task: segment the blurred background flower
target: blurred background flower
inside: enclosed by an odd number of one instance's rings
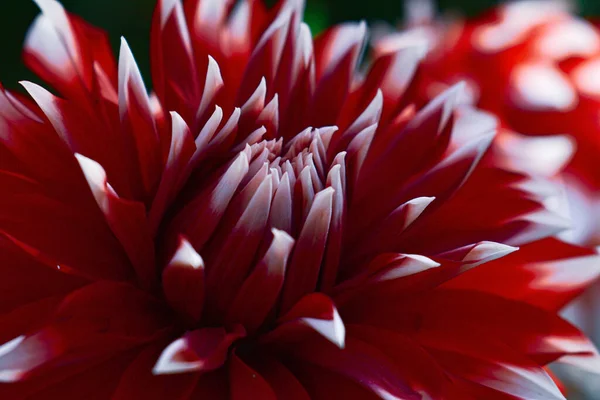
[[[496,145],[514,155],[511,161],[526,165],[541,175],[550,177],[559,172],[555,179],[564,182],[571,227],[560,236],[569,241],[593,248],[600,245],[600,177],[597,159],[600,152],[600,99],[597,82],[600,75],[600,32],[593,8],[600,6],[599,2],[581,3],[579,9],[587,10],[585,18],[572,13],[578,9],[576,2],[563,0],[537,0],[517,1],[491,8],[480,16],[463,18],[465,13],[440,14],[435,7],[423,7],[427,2],[414,0],[402,29],[397,31],[384,24],[375,39],[378,52],[389,52],[408,40],[420,40],[428,50],[415,89],[424,102],[458,81],[465,82],[470,100],[498,116],[501,126]],[[597,285],[565,310],[565,314],[600,343],[600,286]],[[568,383],[570,399],[600,399],[600,389],[597,379],[573,370],[562,371]],[[547,169],[557,159],[572,160],[563,172]]]

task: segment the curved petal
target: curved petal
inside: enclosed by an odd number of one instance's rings
[[[123,200],[116,194],[107,181],[106,174],[101,165],[94,161],[81,155],[75,154],[100,210],[103,212],[107,222],[127,253],[132,264],[142,285],[148,288],[155,284],[157,278],[156,274],[154,256],[154,245],[146,216],[145,206],[137,202]]]
[[[244,283],[233,301],[228,313],[227,320],[233,323],[241,323],[251,333],[258,329],[275,305],[283,285],[288,259],[292,251],[294,240],[285,232],[273,229],[273,239],[264,256]],[[260,292],[260,296],[255,295]]]
[[[245,336],[244,328],[238,325],[230,333],[222,328],[204,328],[189,332],[180,338],[174,341],[165,348],[153,368],[153,373],[157,375],[186,373],[194,371],[211,371],[221,367],[227,359],[230,348],[233,342]]]
[[[205,266],[202,258],[185,238],[181,237],[176,251],[163,271],[162,278],[163,292],[169,304],[187,321],[194,323],[199,322],[202,313],[205,300]]]
[[[234,353],[229,363],[229,377],[231,388],[231,400],[277,400],[275,393],[268,382],[255,370],[249,366]]]
[[[147,347],[140,352],[127,367],[118,381],[118,384],[111,398],[115,400],[124,400],[136,398],[142,398],[150,400],[159,400],[167,397],[176,400],[183,400],[188,399],[198,380],[199,374],[195,373],[185,373],[173,375],[154,375],[152,372],[153,366],[160,355],[164,345],[163,343],[158,343]]]

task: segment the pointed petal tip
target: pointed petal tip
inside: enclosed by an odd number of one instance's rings
[[[41,86],[33,82],[26,80],[20,80],[22,81],[18,81],[18,82],[29,94],[37,102],[36,98],[36,94],[47,93],[49,93]]]
[[[407,258],[420,263],[427,268],[436,268],[440,266],[441,265],[440,263],[435,261],[428,257],[422,255],[416,254],[404,254]]]
[[[16,369],[11,369],[9,364],[8,368],[4,367],[0,367],[0,383],[13,383],[18,381],[22,379],[26,372]],[[27,338],[23,335],[0,345],[0,365],[2,365],[2,358],[10,353],[17,348]]]
[[[36,85],[32,82],[27,80],[21,80],[17,82],[26,89],[27,87],[28,86]]]
[[[415,206],[421,206],[425,207],[433,202],[436,198],[435,196],[424,196],[422,197],[415,198],[405,203]]]
[[[73,153],[86,179],[90,184],[103,185],[106,181],[106,174],[104,168],[97,162],[79,153]]]
[[[119,63],[121,64],[127,60],[123,58],[126,56],[128,60],[133,58],[133,54],[129,45],[128,42],[124,36],[121,36],[119,42],[120,43],[119,52],[120,57],[119,58]]]
[[[182,124],[186,124],[185,121],[177,111],[170,111],[169,113],[172,119],[174,125],[175,123]]]
[[[272,228],[271,231],[275,238],[279,240],[289,241],[294,242],[294,241],[293,237],[289,235],[286,231],[275,228]],[[286,172],[283,177],[287,177]]]
[[[303,322],[341,349],[345,349],[346,328],[337,310],[334,307],[333,312],[332,320],[326,320],[314,318],[303,318]]]
[[[180,239],[179,246],[177,250],[171,260],[170,264],[186,265],[194,269],[204,268],[204,261],[194,248],[186,238],[182,236]]]
[[[166,375],[175,374],[197,370],[199,366],[197,362],[191,362],[179,361],[175,359],[177,353],[187,348],[184,338],[179,338],[167,346],[162,352],[152,370],[153,375]]]
[[[6,355],[12,351],[17,347],[25,340],[25,336],[23,335],[22,335],[5,343],[0,346],[0,358]]]
[[[519,250],[519,247],[516,247],[500,243],[488,241],[483,241],[474,246],[472,250],[464,257],[463,261],[468,262],[475,261],[491,261],[505,256]]]
[[[165,26],[175,7],[176,7],[179,0],[160,0],[160,2],[159,2],[161,6],[160,10],[161,24],[161,30]]]

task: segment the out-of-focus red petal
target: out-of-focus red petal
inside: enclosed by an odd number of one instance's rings
[[[443,367],[459,379],[469,381],[473,384],[483,386],[501,394],[521,398],[541,398],[564,400],[564,397],[551,378],[545,370],[505,345],[497,345],[493,342],[488,342],[484,344],[480,342],[474,343],[471,338],[470,345],[466,343],[467,337],[459,338],[437,338],[420,335],[419,340],[431,353]],[[482,394],[475,392],[477,399]]]
[[[198,78],[199,76],[193,53],[191,39],[182,6],[180,0],[161,0],[157,2],[152,24],[151,37],[151,54],[152,76],[155,90],[160,101],[167,110],[178,112],[189,124],[193,120],[199,104]]]
[[[69,16],[60,3],[54,0],[39,0],[35,1],[42,11],[41,15],[37,18],[28,35],[25,46],[24,59],[31,68],[45,80],[65,94],[77,95],[81,96],[86,91],[91,90],[93,83],[93,69],[91,49],[91,44],[85,33],[84,26]]]
[[[468,330],[476,330],[480,332],[492,332],[497,335],[495,340],[501,341],[518,353],[527,355],[531,359],[543,365],[570,354],[586,358],[592,356],[597,358],[597,351],[594,345],[576,328],[558,316],[536,307],[518,301],[510,300],[476,291],[451,290],[438,288],[419,305],[412,304],[411,310],[423,316],[420,323],[424,332],[431,329],[448,338],[466,335]],[[444,303],[448,308],[443,311],[438,307]],[[505,316],[500,324],[498,316]],[[471,321],[477,321],[476,325]]]
[[[448,288],[480,290],[500,296],[523,301],[538,307],[554,311],[560,309],[579,294],[586,285],[596,279],[600,273],[597,267],[598,263],[598,256],[595,251],[572,245],[553,238],[550,238],[523,246],[518,252],[481,266],[444,284]],[[488,282],[485,286],[480,285],[482,281]]]
[[[164,313],[157,312],[161,306],[148,295],[129,285],[105,282],[100,282],[86,286],[66,296],[53,314],[42,328],[27,335],[19,337],[3,345],[2,356],[0,360],[2,380],[10,382],[23,379],[40,368],[49,368],[53,365],[85,364],[86,361],[112,356],[136,346],[153,341],[164,335],[171,322]]]

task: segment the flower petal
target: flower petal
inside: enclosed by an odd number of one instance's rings
[[[321,265],[324,255],[331,222],[334,188],[327,188],[317,194],[295,246],[294,251],[291,257],[282,294],[281,307],[284,312],[290,309],[302,296],[315,290],[318,281]]]
[[[162,278],[163,291],[167,300],[173,309],[183,316],[185,320],[194,323],[199,322],[202,313],[205,300],[205,269],[204,262],[201,257],[192,246],[185,238],[181,237],[179,243],[177,250],[163,271]]]
[[[245,330],[239,325],[229,332],[222,328],[205,328],[189,332],[184,335],[167,346],[163,351],[153,369],[153,373],[157,375],[170,374],[176,374],[197,371],[211,371],[221,367],[226,361],[230,347],[235,341],[245,336]]]
[[[136,272],[141,284],[149,288],[157,281],[154,258],[154,246],[146,215],[145,207],[139,203],[121,199],[108,184],[104,170],[100,164],[79,154],[75,154],[77,159],[99,207],[106,219],[113,232],[121,242]]]
[[[288,260],[295,241],[283,231],[272,229],[273,239],[263,258],[256,266],[251,274],[245,281],[232,303],[229,310],[227,320],[232,323],[241,323],[251,333],[258,329],[275,305],[283,285]],[[261,296],[255,296],[258,292]]]

